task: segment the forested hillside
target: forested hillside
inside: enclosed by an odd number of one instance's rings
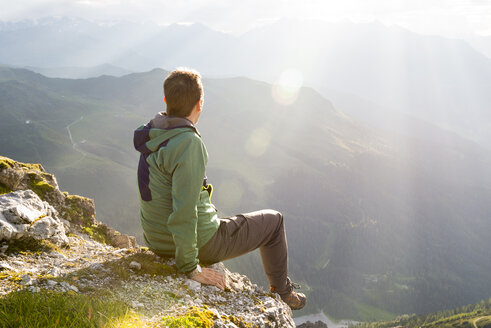
[[[472,304],[460,307],[453,310],[449,310],[423,315],[404,315],[397,318],[396,320],[388,322],[377,322],[369,323],[353,326],[359,328],[387,328],[399,326],[402,326],[410,328],[416,327],[427,328],[451,328],[455,327],[464,328],[487,328],[491,327],[491,298],[487,301],[482,301],[476,304]]]

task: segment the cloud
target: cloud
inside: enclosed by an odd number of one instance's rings
[[[258,25],[270,22],[281,17],[335,20],[346,18],[356,21],[364,21],[376,19],[389,24],[398,24],[410,29],[420,32],[454,35],[491,30],[491,3],[487,0],[351,0],[336,1],[316,0],[243,0],[239,1],[217,0],[93,0],[0,0],[1,5],[0,20],[12,20],[35,19],[47,16],[68,16],[99,20],[153,21],[164,24],[186,21],[200,22],[216,29],[240,33]]]

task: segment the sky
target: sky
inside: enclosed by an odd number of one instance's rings
[[[234,34],[241,34],[252,28],[273,22],[282,17],[302,19],[318,19],[330,21],[349,20],[355,22],[368,22],[377,20],[387,25],[399,25],[415,32],[426,34],[435,34],[450,37],[468,37],[474,35],[491,35],[491,0],[243,0],[237,1],[227,0],[21,0],[0,0],[0,21],[17,21],[27,19],[36,19],[49,16],[60,16],[77,17],[99,21],[128,20],[138,22],[154,22],[160,24],[199,22],[215,29]]]

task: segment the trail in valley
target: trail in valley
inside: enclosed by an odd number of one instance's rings
[[[66,130],[67,130],[70,141],[72,144],[73,149],[82,155],[82,157],[70,165],[69,166],[73,165],[79,162],[85,158],[87,154],[87,153],[81,150],[78,146],[76,142],[74,142],[70,129],[70,127],[77,123],[78,123],[83,120],[83,116],[82,115],[79,119],[71,123],[66,126]]]
[[[476,323],[481,320],[485,318],[488,318],[486,317],[479,317],[475,319],[474,319],[472,323],[473,323],[474,328],[478,328]]]

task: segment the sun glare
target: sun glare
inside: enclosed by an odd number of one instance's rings
[[[293,103],[297,99],[299,91],[303,84],[303,76],[302,72],[297,69],[290,68],[282,72],[272,87],[272,96],[275,101],[279,104],[284,105],[289,105]]]
[[[269,132],[264,128],[259,128],[254,130],[253,130],[245,144],[245,148],[248,154],[254,157],[258,157],[264,154],[268,148],[271,140],[271,136]]]

